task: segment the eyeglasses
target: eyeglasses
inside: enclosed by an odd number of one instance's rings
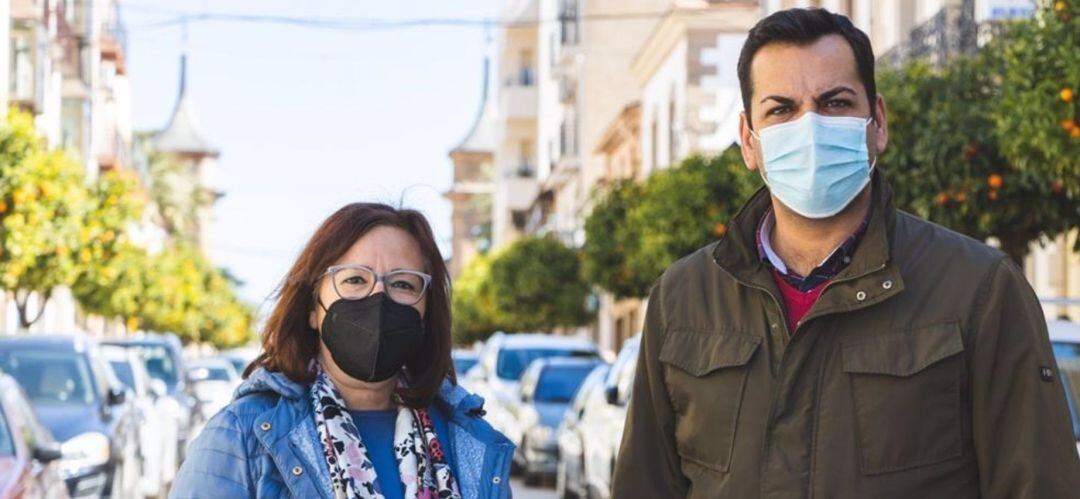
[[[430,275],[421,272],[409,270],[396,270],[381,275],[370,268],[362,265],[338,265],[329,267],[319,278],[330,276],[335,291],[340,298],[347,300],[358,300],[371,296],[374,291],[376,283],[382,282],[388,297],[396,303],[409,306],[414,305],[423,299],[432,279]]]

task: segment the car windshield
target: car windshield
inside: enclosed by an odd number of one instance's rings
[[[249,363],[245,360],[240,358],[229,358],[228,361],[232,364],[234,368],[237,373],[243,373],[246,369]]]
[[[478,359],[474,358],[454,358],[453,360],[455,371],[458,375],[462,375],[468,371],[478,363]]]
[[[571,401],[584,380],[596,366],[592,364],[580,364],[582,365],[550,366],[544,369],[537,384],[534,394],[534,400],[540,402],[568,403]]]
[[[4,410],[0,410],[0,455],[7,456],[15,456],[15,449],[11,430],[8,424],[7,417]]]
[[[130,390],[135,391],[136,387],[133,370],[131,364],[125,361],[119,360],[111,360],[110,364],[118,379]]]
[[[1080,343],[1053,342],[1052,346],[1065,390],[1068,405],[1071,412],[1072,425],[1075,439],[1080,440]]]
[[[191,379],[199,381],[232,381],[229,370],[223,367],[209,366],[201,366],[190,369]]]
[[[9,351],[4,354],[0,368],[15,378],[22,387],[33,404],[94,404],[94,398],[89,367],[84,357],[74,352],[36,350],[32,351]]]
[[[595,352],[584,350],[545,348],[509,348],[499,351],[496,368],[496,373],[499,378],[512,381],[518,381],[527,367],[535,360],[543,358],[562,357],[596,357]]]
[[[144,346],[139,348],[139,353],[145,364],[147,372],[151,378],[163,381],[170,390],[176,387],[179,382],[178,370],[173,357],[168,350],[168,349],[162,346]]]

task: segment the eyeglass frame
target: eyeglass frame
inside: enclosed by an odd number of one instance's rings
[[[332,265],[315,279],[314,284],[327,275],[331,276],[338,271],[345,269],[363,270],[371,272],[375,279],[368,294],[361,298],[355,298],[351,299],[343,297],[337,287],[335,282],[331,281],[331,285],[337,295],[340,299],[353,301],[363,299],[373,295],[377,284],[381,282],[386,290],[386,276],[394,274],[407,274],[414,275],[421,278],[423,282],[423,288],[417,300],[411,303],[403,303],[394,301],[402,305],[411,306],[415,305],[425,298],[430,288],[431,283],[433,279],[431,275],[418,271],[406,269],[400,269],[381,274],[366,265],[358,264],[343,264],[341,265]],[[389,298],[389,291],[384,291]]]

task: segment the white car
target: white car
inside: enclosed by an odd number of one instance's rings
[[[230,361],[219,357],[209,357],[205,358],[192,359],[187,363],[188,373],[188,379],[193,386],[193,391],[200,404],[203,418],[207,421],[214,415],[228,405],[232,398],[234,392],[241,382],[241,378]]]
[[[520,445],[523,431],[516,417],[517,407],[520,403],[520,379],[525,370],[534,360],[552,357],[572,357],[599,358],[599,351],[596,345],[587,339],[547,334],[508,334],[496,333],[486,343],[480,354],[480,361],[467,373],[465,386],[485,399],[486,418],[490,424],[506,436],[516,445]]]
[[[1049,334],[1053,351],[1059,370],[1062,384],[1065,390],[1067,401],[1071,414],[1071,419],[1074,436],[1077,440],[1077,448],[1080,453],[1080,324],[1062,320],[1048,321]]]
[[[168,397],[167,389],[163,381],[154,379],[150,376],[137,352],[117,346],[102,345],[99,350],[118,378],[130,392],[139,418],[138,431],[139,447],[143,463],[139,486],[143,495],[149,498],[165,497],[178,469],[177,457],[178,429],[177,419],[169,417],[169,406],[172,402]]]
[[[638,362],[641,335],[638,334],[625,342],[604,381],[602,400],[589,402],[595,405],[586,409],[582,421],[578,423],[582,433],[592,437],[582,442],[583,467],[582,480],[587,496],[591,498],[608,498],[611,490],[614,467],[621,443],[629,400]]]

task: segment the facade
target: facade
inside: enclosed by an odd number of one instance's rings
[[[452,188],[444,195],[452,204],[452,253],[449,270],[452,277],[457,277],[466,263],[477,255],[487,251],[491,244],[492,221],[493,161],[496,142],[497,109],[490,95],[490,60],[484,60],[484,66],[480,107],[474,122],[466,136],[449,154],[454,170]]]
[[[0,0],[0,43],[3,49],[0,53],[0,103],[30,113],[50,149],[62,148],[84,165],[87,182],[95,182],[101,172],[112,170],[134,170],[145,188],[151,182],[144,163],[135,152],[131,105],[131,88],[126,60],[127,40],[125,28],[119,19],[119,0]],[[185,88],[182,67],[181,88],[175,110],[167,128],[155,137],[155,145],[164,153],[176,155],[187,167],[195,184],[215,198],[219,195],[212,188],[212,169],[218,152],[195,131]],[[54,289],[41,318],[30,329],[31,333],[84,331],[97,336],[123,333],[123,323],[82,314],[68,288]],[[159,250],[169,237],[156,207],[151,203],[147,208],[142,221],[128,230],[132,241],[153,251]],[[11,333],[19,330],[15,305],[8,295],[0,298],[0,333]],[[198,215],[202,234],[208,228],[212,217],[209,209]],[[37,306],[32,297],[28,308],[35,310]]]

